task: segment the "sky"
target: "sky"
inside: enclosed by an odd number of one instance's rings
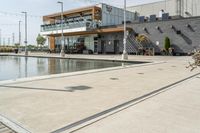
[[[20,13],[23,11],[27,12],[28,18],[28,44],[30,44],[35,45],[37,36],[40,32],[40,25],[42,25],[42,16],[61,11],[60,6],[57,2],[59,0],[4,0],[0,5],[0,23],[1,43],[2,45],[4,41],[7,46],[8,43],[12,44],[13,42],[18,43],[19,41],[19,25],[19,21],[22,21],[21,26],[21,34],[22,44],[24,44],[24,30],[25,25],[24,22],[25,18],[24,14]],[[64,4],[64,11],[68,10],[81,7],[90,5],[94,5],[96,3],[105,3],[116,6],[121,7],[119,6],[123,7],[123,1],[125,0],[61,0]],[[127,6],[129,6],[147,3],[159,1],[162,1],[160,0],[127,0]]]

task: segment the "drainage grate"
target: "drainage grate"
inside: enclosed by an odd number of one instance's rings
[[[14,131],[2,123],[0,121],[0,133],[18,133]]]
[[[145,73],[136,73],[142,75]]]
[[[69,86],[65,87],[66,91],[71,92],[78,91],[82,91],[87,90],[92,88],[93,87],[82,85],[78,86]]]
[[[119,80],[119,78],[110,78],[110,80]]]

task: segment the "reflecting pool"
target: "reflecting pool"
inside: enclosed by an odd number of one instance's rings
[[[72,72],[79,71],[95,69],[112,67],[121,66],[122,62],[103,61],[95,60],[90,60],[70,59],[48,58],[40,58],[30,57],[10,56],[0,56],[0,81],[3,80],[15,79],[20,78],[36,76],[47,75],[55,74]],[[124,63],[124,65],[129,65],[134,63]]]

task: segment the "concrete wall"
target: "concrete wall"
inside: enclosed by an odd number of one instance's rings
[[[192,52],[195,48],[200,49],[200,17],[197,17],[193,18],[188,18],[175,20],[163,21],[152,22],[146,23],[142,23],[132,24],[131,26],[133,27],[134,31],[140,34],[144,34],[148,36],[156,48],[156,42],[158,41],[159,43],[157,52],[159,52],[159,48],[161,51],[164,47],[164,40],[166,36],[170,38],[171,42],[177,53],[188,53]],[[172,24],[176,29],[181,31],[181,34],[177,34],[175,30],[171,28]],[[148,32],[144,31],[144,28],[146,28]],[[155,27],[160,27],[160,30],[159,30]],[[189,24],[191,27],[186,26]]]
[[[133,12],[135,11],[138,12],[140,16],[148,16],[153,14],[157,14],[155,15],[159,16],[159,12],[162,8],[165,12],[169,13],[170,16],[180,15],[184,17],[199,16],[200,16],[200,0],[168,0],[164,1],[157,2],[146,4],[135,6],[131,6],[126,9]],[[186,13],[187,11],[187,15]]]

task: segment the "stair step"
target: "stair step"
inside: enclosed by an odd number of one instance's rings
[[[0,133],[17,133],[2,123],[0,121]]]

